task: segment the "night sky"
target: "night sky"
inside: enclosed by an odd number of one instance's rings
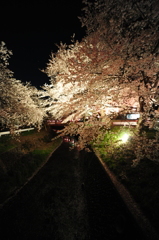
[[[22,1],[12,1],[10,4],[6,1],[2,1],[1,6],[1,11],[0,20],[1,24],[0,31],[0,40],[5,42],[9,50],[12,50],[13,54],[9,62],[10,62],[9,68],[14,72],[14,77],[25,82],[29,82],[38,88],[44,84],[49,82],[49,79],[46,74],[42,73],[39,69],[44,69],[51,53],[52,52],[56,52],[57,48],[55,44],[61,41],[64,43],[70,43],[71,36],[75,33],[75,39],[81,40],[85,33],[77,16],[81,16],[82,0],[72,0],[68,1],[64,0],[40,1],[32,1],[31,5],[28,1]]]

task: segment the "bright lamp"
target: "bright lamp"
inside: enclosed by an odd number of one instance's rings
[[[128,141],[129,136],[130,135],[126,133],[122,135],[124,136],[121,137],[122,142],[125,143]]]

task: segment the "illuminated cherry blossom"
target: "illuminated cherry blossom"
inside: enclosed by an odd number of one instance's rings
[[[10,52],[2,41],[0,48],[0,119],[1,127],[5,127],[12,129],[18,128],[22,126],[35,126],[40,127],[43,121],[44,113],[43,109],[38,106],[38,90],[34,87],[32,87],[29,83],[25,84],[18,80],[13,77],[13,72],[8,69],[8,64],[9,66],[8,60],[11,54],[11,50]]]

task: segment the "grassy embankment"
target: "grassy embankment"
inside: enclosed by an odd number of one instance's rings
[[[112,158],[108,152],[109,144],[111,144],[119,139],[119,136],[123,130],[121,130],[121,127],[115,127],[110,132],[105,135],[104,139],[100,144],[95,146],[95,148],[99,153],[102,159],[107,165],[112,172],[116,175],[118,179],[129,191],[133,197],[139,205],[145,214],[157,229],[158,229],[159,202],[159,162],[154,162],[145,158],[141,160],[137,166],[133,167],[132,165],[135,158],[133,151],[131,151],[120,154],[120,149],[117,149],[113,157],[112,153]],[[155,131],[150,131],[146,134],[151,138],[155,136]],[[114,157],[117,153],[118,157],[116,158]],[[120,146],[122,149],[121,145]]]
[[[22,133],[18,138],[13,138],[9,135],[3,136],[0,137],[0,192],[0,204],[2,203],[9,197],[30,178],[39,167],[45,162],[48,157],[50,153],[54,151],[60,143],[62,139],[57,139],[51,142],[52,136],[52,132],[46,131],[43,129],[39,132],[34,130]]]

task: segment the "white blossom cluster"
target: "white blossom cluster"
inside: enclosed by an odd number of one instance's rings
[[[44,114],[45,114],[43,110],[39,108],[38,103],[38,92],[36,88],[31,86],[29,83],[24,84],[19,80],[15,79],[13,76],[13,72],[7,68],[8,64],[8,60],[11,53],[12,52],[8,51],[4,43],[0,44],[0,121],[1,127],[13,129],[18,128],[21,126],[35,126],[40,127],[43,121]]]
[[[58,52],[52,55],[45,71],[50,78],[50,84],[44,86],[43,99],[47,99],[42,103],[53,118],[57,119],[61,118],[65,122],[74,121],[83,117],[88,118],[87,123],[83,123],[83,131],[81,125],[77,126],[70,125],[65,128],[65,132],[71,132],[71,134],[80,134],[80,138],[83,138],[82,142],[87,142],[86,139],[90,139],[89,136],[96,136],[99,128],[109,128],[111,119],[121,114],[130,112],[134,109],[140,113],[140,117],[139,125],[146,123],[152,109],[152,105],[159,103],[157,90],[159,85],[159,70],[157,63],[159,59],[158,24],[159,14],[158,12],[159,6],[156,0],[139,0],[138,2],[130,1],[123,2],[116,0],[102,1],[104,0],[98,0],[94,2],[88,0],[84,0],[85,7],[84,9],[84,16],[80,18],[83,25],[87,30],[87,35],[81,42],[75,41],[70,45],[60,44]],[[96,121],[97,115],[100,115],[100,121]],[[155,112],[153,112],[153,118],[155,118]]]

